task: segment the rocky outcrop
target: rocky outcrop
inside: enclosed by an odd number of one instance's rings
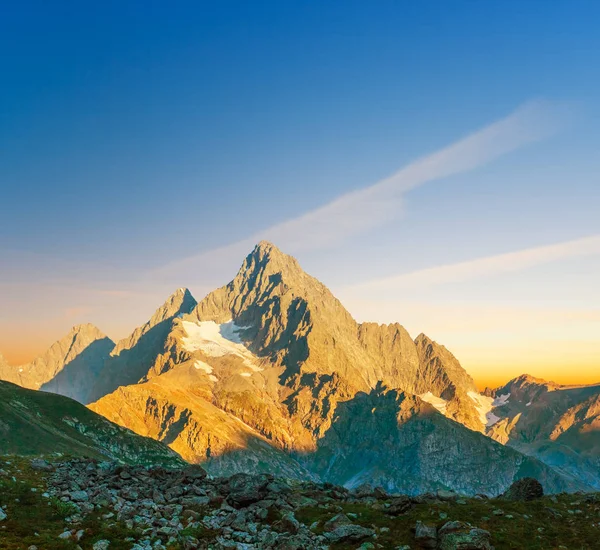
[[[104,363],[115,344],[96,327],[90,324],[77,325],[63,338],[52,345],[44,354],[27,364],[15,367],[0,364],[0,379],[12,382],[27,388],[52,392],[67,396],[84,403],[88,401],[89,395],[92,387],[104,367]]]

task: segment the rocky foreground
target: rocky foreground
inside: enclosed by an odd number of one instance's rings
[[[510,549],[598,548],[600,537],[600,494],[587,494],[544,496],[541,486],[534,480],[518,481],[502,498],[490,499],[482,495],[471,499],[445,490],[416,497],[388,494],[380,488],[364,486],[352,491],[335,485],[288,481],[265,474],[237,474],[228,478],[210,478],[200,466],[191,466],[170,470],[160,467],[127,466],[114,462],[101,462],[91,459],[54,460],[39,458],[4,457],[0,462],[0,548],[37,550],[76,549],[110,550],[117,549],[145,550],[213,548],[218,549],[316,549],[335,548],[446,549]]]

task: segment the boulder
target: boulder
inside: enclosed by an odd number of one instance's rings
[[[206,478],[208,474],[201,466],[197,465],[189,465],[183,470],[183,474],[186,479],[192,481],[202,480]]]
[[[438,532],[439,541],[437,549],[442,550],[495,550],[491,543],[491,536],[488,531],[474,527],[468,523],[457,521],[450,521],[443,525]]]
[[[39,458],[34,458],[36,459],[32,459],[30,465],[33,470],[39,471],[50,472],[55,470],[54,466],[47,461],[43,459]]]
[[[331,532],[339,527],[344,525],[348,525],[352,523],[348,516],[342,513],[335,516],[329,520],[324,524],[323,529],[326,532]]]
[[[415,527],[415,540],[417,544],[420,548],[435,549],[437,545],[437,530],[435,526],[429,526],[425,524],[418,520]]]
[[[385,509],[385,513],[389,514],[394,516],[404,514],[411,510],[415,505],[415,501],[410,497],[405,495],[401,495],[391,499],[390,506]]]
[[[229,503],[238,506],[245,506],[263,499],[267,492],[267,486],[271,480],[270,477],[264,474],[252,475],[242,473],[238,473],[230,477],[226,488],[228,494],[227,499]]]
[[[70,497],[72,501],[77,502],[85,502],[89,500],[89,496],[87,492],[82,490],[77,490],[79,491],[73,491],[70,493]]]
[[[325,537],[331,542],[341,542],[360,541],[368,537],[372,537],[375,533],[374,529],[367,528],[357,525],[350,524],[348,525],[342,525],[329,532],[325,533]]]
[[[502,495],[504,499],[515,501],[529,501],[541,498],[544,494],[543,486],[535,478],[527,477],[518,480],[513,483],[506,492]]]

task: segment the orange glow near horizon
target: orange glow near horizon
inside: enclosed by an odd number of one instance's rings
[[[507,352],[505,362],[499,356],[493,363],[485,355],[472,350],[459,350],[452,350],[463,366],[474,379],[479,390],[483,391],[486,387],[497,388],[502,386],[512,379],[524,374],[565,385],[574,384],[600,384],[600,366],[594,354],[590,353],[587,357],[577,357],[577,364],[568,364],[563,357],[550,356],[545,358],[540,357],[528,362],[514,360],[514,353]],[[3,331],[0,337],[0,352],[9,364],[15,366],[27,363],[44,353],[53,343],[65,335],[74,324],[69,321],[62,321],[55,330],[47,329],[33,336],[36,327],[19,325],[12,331]],[[120,338],[128,333],[121,328]]]

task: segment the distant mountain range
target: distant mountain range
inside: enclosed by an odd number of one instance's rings
[[[269,472],[294,478],[323,480],[352,487],[368,483],[411,494],[443,488],[469,493],[500,493],[519,477],[534,476],[550,491],[600,489],[600,386],[568,388],[523,376],[501,388],[480,394],[471,378],[448,349],[422,334],[413,340],[401,325],[358,324],[324,285],[303,271],[296,260],[263,241],[247,257],[235,278],[197,303],[186,288],[177,290],[155,313],[148,322],[116,345],[90,324],[77,327],[31,364],[15,368],[0,361],[0,378],[31,388],[50,391],[78,399],[93,411],[126,428],[164,443],[189,462],[200,463],[212,474],[230,474],[238,471]]]

